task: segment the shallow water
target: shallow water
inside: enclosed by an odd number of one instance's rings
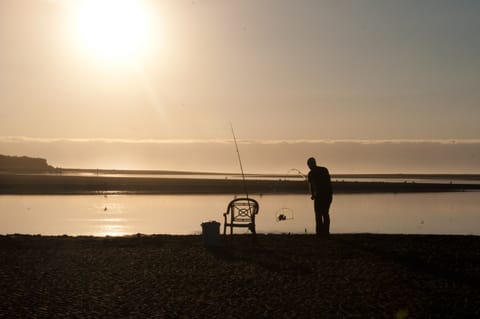
[[[215,220],[223,223],[223,213],[228,203],[234,197],[225,195],[32,195],[1,195],[0,200],[0,234],[22,233],[27,234],[60,235],[122,235],[139,233],[150,234],[190,234],[201,233],[201,222]],[[357,233],[362,232],[383,233],[434,234],[469,234],[480,235],[480,192],[452,192],[448,193],[379,194],[340,194],[335,196],[331,209],[331,233]],[[260,212],[257,219],[257,231],[261,233],[311,233],[314,229],[313,203],[306,195],[251,195],[260,202]],[[288,219],[280,222],[276,218],[281,210]],[[245,229],[238,229],[236,233],[246,233]]]
[[[199,178],[204,179],[241,179],[241,174],[228,174],[194,173],[180,173],[176,172],[164,173],[145,173],[141,174],[129,173],[121,173],[121,171],[114,173],[98,173],[93,170],[86,172],[67,171],[60,174],[56,173],[40,173],[35,175],[54,175],[88,177],[98,176],[103,177],[158,178],[177,178],[182,179],[187,178],[195,179]],[[462,184],[480,184],[480,180],[476,177],[466,178],[461,175],[453,175],[448,178],[431,178],[419,176],[415,177],[404,177],[400,178],[394,177],[374,177],[364,176],[350,177],[332,176],[332,181],[359,182],[384,182],[407,183],[413,183]],[[246,175],[245,179],[280,180],[278,179],[295,181],[304,180],[306,176],[288,171],[285,175]]]

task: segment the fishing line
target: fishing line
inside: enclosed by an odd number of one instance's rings
[[[234,141],[238,158],[240,166],[242,176],[244,191],[247,199],[249,198],[248,193],[245,177],[245,176],[241,159],[235,134],[232,123],[230,121],[230,125]]]

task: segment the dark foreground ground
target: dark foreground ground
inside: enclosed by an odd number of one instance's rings
[[[333,235],[330,240],[319,240],[310,235],[259,235],[255,245],[248,236],[235,236],[216,249],[204,249],[201,236],[142,236],[118,238],[15,236],[0,236],[0,317],[5,318],[182,318],[252,318],[263,317],[286,318],[350,318],[480,318],[480,236],[448,236],[344,235]]]

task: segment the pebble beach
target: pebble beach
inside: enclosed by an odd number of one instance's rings
[[[203,247],[202,236],[139,235],[124,237],[87,237],[11,235],[0,236],[0,318],[288,318],[474,318],[480,315],[480,237],[474,236],[334,234],[328,239],[319,239],[312,235],[257,235],[255,242],[250,235],[227,236],[214,248]]]

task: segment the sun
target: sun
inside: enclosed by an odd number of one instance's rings
[[[145,8],[141,6],[141,1],[129,0],[84,0],[79,8],[78,21],[78,28],[81,39],[90,52],[101,58],[112,59],[116,59],[131,58],[136,56],[144,50],[147,44],[148,22],[148,16]]]

